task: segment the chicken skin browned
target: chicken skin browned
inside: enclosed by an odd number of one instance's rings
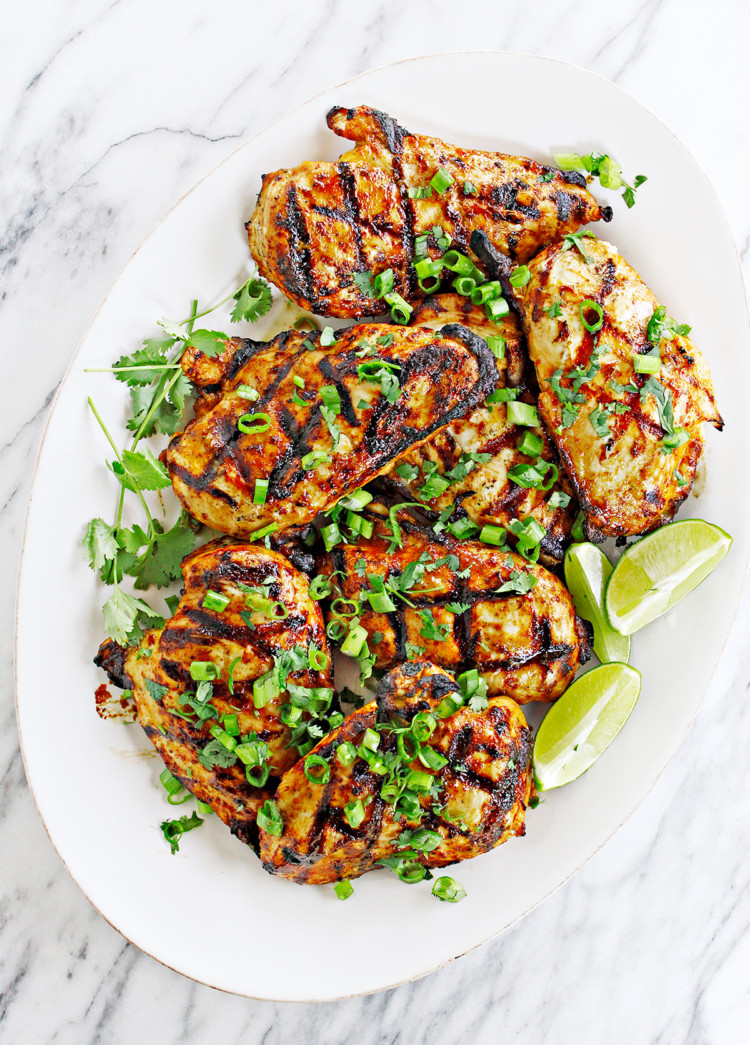
[[[569,592],[553,574],[511,552],[474,541],[460,541],[445,533],[437,535],[412,521],[404,510],[397,513],[397,527],[368,506],[363,514],[374,521],[373,536],[338,546],[320,559],[318,573],[331,576],[331,599],[327,619],[341,623],[329,628],[329,635],[344,637],[348,620],[355,615],[365,632],[375,667],[384,668],[421,655],[452,672],[477,668],[492,694],[506,694],[521,704],[532,701],[552,702],[560,696],[590,654],[588,625],[577,617]]]
[[[175,614],[163,628],[147,631],[139,647],[131,647],[125,655],[125,672],[134,692],[138,719],[170,771],[201,800],[208,803],[244,842],[255,842],[257,809],[274,791],[279,778],[300,757],[296,744],[307,740],[307,726],[330,711],[333,697],[330,657],[320,609],[309,595],[308,581],[281,554],[261,548],[221,543],[201,547],[183,562],[184,590]],[[324,730],[319,724],[311,735],[321,736]],[[330,722],[320,719],[327,731]]]
[[[636,272],[609,243],[587,236],[573,244],[568,240],[549,246],[530,262],[531,279],[516,290],[505,283],[508,294],[515,294],[540,386],[539,411],[555,442],[584,512],[586,536],[593,540],[646,533],[669,521],[690,491],[703,447],[703,422],[722,428],[710,374],[698,350],[670,318]]]
[[[424,867],[440,867],[487,852],[513,836],[524,834],[525,809],[531,795],[531,737],[520,707],[507,697],[490,698],[482,711],[467,706],[455,679],[427,661],[412,661],[393,670],[379,682],[376,700],[351,715],[283,776],[275,797],[280,816],[279,835],[260,830],[261,859],[266,870],[297,882],[319,884],[359,877],[385,858],[405,880],[417,881]]]
[[[337,162],[305,162],[295,168],[266,174],[248,229],[250,249],[262,275],[300,306],[322,315],[353,317],[386,313],[389,307],[385,299],[374,300],[361,276],[393,270],[393,290],[409,300],[422,296],[414,269],[415,239],[438,226],[451,237],[455,249],[466,250],[471,229],[485,230],[493,244],[520,262],[529,259],[541,246],[592,221],[611,218],[611,209],[601,207],[588,191],[581,173],[562,172],[527,158],[460,148],[428,136],[410,134],[384,113],[362,106],[352,109],[334,108],[327,114],[328,127],[337,134],[357,144]]]
[[[436,433],[417,448],[403,455],[385,476],[410,499],[420,500],[438,514],[456,502],[478,528],[488,524],[509,528],[514,520],[534,519],[546,532],[541,541],[542,560],[551,564],[562,559],[577,508],[570,483],[560,465],[554,445],[543,427],[520,426],[509,421],[506,401],[484,402]],[[498,379],[494,393],[509,394],[513,400],[536,405],[536,381],[517,318],[512,314],[494,323],[465,296],[446,294],[427,299],[415,308],[410,323],[423,327],[459,322],[484,338],[500,338],[501,354],[497,361]],[[511,530],[509,540],[516,541]]]
[[[286,331],[267,345],[245,340],[232,340],[220,360],[208,359],[203,367],[193,354],[186,358],[185,369],[205,390],[196,407],[196,418],[172,439],[163,456],[176,494],[191,515],[218,530],[243,537],[305,524],[349,493],[387,469],[392,460],[485,399],[498,380],[495,359],[483,340],[462,326],[449,324],[440,331],[375,324],[338,331],[334,345],[323,345],[320,332]]]

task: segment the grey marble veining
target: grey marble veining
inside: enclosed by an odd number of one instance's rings
[[[333,0],[251,5],[230,0],[209,6],[196,0],[80,0],[72,4],[32,0],[0,7],[0,128],[0,337],[9,387],[0,416],[0,588],[5,594],[0,644],[0,1043],[213,1043],[380,1042],[571,1043],[730,1043],[746,1041],[750,1009],[750,863],[746,827],[750,810],[750,652],[747,647],[750,601],[747,596],[718,674],[685,743],[641,808],[606,847],[550,899],[500,938],[422,981],[375,996],[321,1005],[277,1005],[222,995],[169,971],[128,944],[90,907],[55,855],[30,798],[19,753],[12,699],[13,595],[33,464],[51,400],[86,325],[119,269],[164,210],[242,140],[319,90],[370,67],[420,53],[481,47],[540,53],[578,62],[628,88],[680,135],[710,174],[745,255],[750,243],[750,198],[742,179],[750,158],[745,113],[750,84],[745,48],[750,28],[750,10],[728,0],[707,7],[687,0],[578,0],[509,5],[492,0],[353,3]],[[505,106],[523,104],[523,86],[515,98],[498,98],[498,121]]]

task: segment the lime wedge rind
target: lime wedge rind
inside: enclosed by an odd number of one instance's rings
[[[626,723],[639,697],[641,686],[640,672],[625,663],[609,663],[593,669],[579,677],[548,712],[538,730],[534,745],[533,766],[535,780],[539,791],[548,791],[572,782],[588,770],[608,748]]]
[[[621,556],[608,579],[605,590],[604,607],[610,626],[621,635],[631,635],[672,608],[708,577],[724,558],[731,547],[732,539],[724,530],[703,520],[693,519],[669,524],[639,540]]]
[[[594,630],[594,652],[601,663],[621,662],[628,663],[630,656],[630,638],[622,635],[611,627],[604,608],[604,597],[607,582],[614,568],[602,550],[591,543],[575,543],[568,548],[564,561],[564,571],[566,584],[571,594],[578,615],[591,623]]]

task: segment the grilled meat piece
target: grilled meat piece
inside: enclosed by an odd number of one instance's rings
[[[440,769],[427,770],[420,759],[399,762],[397,736],[384,726],[408,727],[418,713],[434,713],[445,697],[462,697],[452,676],[426,661],[412,661],[393,670],[379,682],[376,700],[350,715],[311,752],[328,763],[330,776],[324,785],[309,781],[303,759],[283,776],[275,798],[284,823],[283,833],[278,837],[261,829],[261,857],[265,870],[300,883],[320,884],[358,877],[394,853],[406,861],[437,868],[491,850],[509,838],[524,833],[524,817],[532,786],[530,769],[531,737],[520,707],[507,697],[491,698],[485,711],[474,711],[464,705],[448,717],[437,718],[435,729],[423,745],[446,760]],[[380,775],[360,756],[346,767],[334,754],[342,742],[359,746],[367,729],[379,733],[378,755],[394,767],[389,775]],[[401,819],[394,819],[395,806],[387,800],[389,779],[404,780],[412,769],[424,775],[434,794],[419,792],[417,815],[400,800]],[[436,847],[426,853],[410,849],[408,835],[417,828],[435,832]],[[347,818],[346,805],[360,801],[365,815],[356,827],[356,816]]]
[[[326,620],[340,619],[345,625],[353,606],[334,601],[338,598],[355,601],[360,625],[366,630],[375,667],[384,668],[420,655],[453,672],[476,667],[487,682],[490,694],[507,694],[521,704],[536,700],[550,703],[559,697],[590,654],[589,624],[577,617],[569,592],[551,572],[508,551],[473,541],[459,541],[444,532],[437,535],[412,521],[407,512],[397,512],[397,532],[402,546],[394,548],[395,538],[389,519],[381,514],[377,506],[370,506],[361,513],[374,521],[373,537],[338,546],[321,558],[318,573],[331,576],[332,592]],[[383,613],[376,610],[381,583],[394,608]]]
[[[282,720],[282,709],[290,700],[300,708],[306,704],[322,712],[327,711],[333,697],[330,657],[320,609],[309,597],[308,581],[279,553],[234,543],[200,548],[183,561],[184,591],[175,614],[163,628],[147,631],[140,645],[127,650],[124,669],[132,683],[139,721],[170,771],[201,800],[208,803],[241,840],[252,843],[257,837],[255,822],[258,807],[272,794],[281,775],[299,758],[291,743],[292,729]],[[268,782],[259,787],[248,782],[244,763],[212,736],[210,729],[219,725],[224,715],[236,714],[240,740],[253,737],[267,745]],[[216,681],[196,682],[191,677],[191,663],[210,662],[206,675],[217,674]],[[254,681],[271,672],[283,677],[288,672],[288,681],[276,686],[270,677],[262,693],[254,698]],[[317,647],[327,664],[326,668],[310,668],[309,651]],[[248,764],[253,779],[261,781],[263,770]],[[300,723],[310,722],[311,711],[300,711]],[[206,598],[209,592],[217,593],[219,601]],[[218,608],[227,599],[226,609]]]
[[[578,508],[566,473],[561,470],[554,445],[542,427],[531,428],[508,423],[506,402],[484,403],[436,433],[419,447],[404,454],[385,476],[408,500],[419,499],[437,514],[458,501],[465,514],[480,527],[488,524],[509,527],[513,520],[535,519],[546,531],[541,543],[543,561],[550,563],[561,561]],[[504,340],[503,356],[497,362],[499,374],[495,390],[510,389],[516,400],[536,405],[538,388],[518,322],[514,314],[494,323],[467,298],[454,293],[429,298],[415,308],[410,321],[412,325],[431,326],[459,322],[484,338],[495,336]],[[542,481],[544,488],[525,487],[508,477],[509,469],[532,465],[539,460],[549,465]],[[519,445],[527,433],[541,442],[541,449],[531,454],[520,452]],[[489,458],[477,460],[470,455]],[[530,481],[519,475],[520,482]]]
[[[202,387],[195,420],[173,438],[163,456],[178,498],[192,515],[220,531],[247,538],[270,524],[279,530],[307,523],[349,493],[388,468],[390,461],[486,398],[497,380],[496,361],[482,339],[459,325],[447,325],[439,332],[374,324],[340,331],[331,349],[321,346],[321,333],[286,331],[267,345],[243,339],[230,341],[222,357],[205,361],[204,374],[194,354],[185,359],[186,370]],[[256,414],[256,431],[241,431],[237,423]],[[247,399],[247,385],[258,391],[258,399]]]
[[[435,224],[451,235],[454,247],[465,251],[471,229],[483,229],[495,245],[521,262],[531,257],[541,246],[591,221],[611,219],[611,209],[601,207],[587,190],[584,177],[577,172],[562,172],[527,158],[454,147],[436,138],[410,134],[384,113],[362,106],[353,109],[333,108],[326,117],[329,128],[357,145],[335,162],[305,162],[295,168],[266,174],[248,229],[250,249],[262,275],[304,308],[323,315],[354,317],[388,312],[387,302],[374,299],[354,276],[393,269],[393,290],[411,300],[422,296],[413,266],[415,236],[429,234]],[[453,180],[444,192],[430,188],[430,181],[441,171]],[[434,239],[430,246],[431,256],[439,256]]]
[[[659,327],[659,301],[612,245],[589,236],[572,249],[569,241],[549,246],[530,263],[531,279],[525,286],[507,292],[515,293],[540,387],[539,411],[555,442],[584,512],[586,536],[593,540],[646,533],[669,521],[690,491],[704,443],[702,426],[705,421],[722,428],[709,370],[696,347],[672,327]],[[650,355],[657,373],[639,373],[634,370],[634,359]]]

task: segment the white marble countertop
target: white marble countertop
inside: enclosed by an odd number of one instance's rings
[[[92,313],[134,248],[169,206],[243,139],[321,89],[372,66],[420,53],[477,48],[524,51],[568,59],[603,74],[633,93],[681,137],[710,174],[743,252],[750,246],[750,197],[743,180],[750,161],[745,111],[750,92],[750,8],[720,0],[709,9],[690,0],[572,0],[510,5],[492,0],[348,3],[343,0],[280,0],[276,4],[151,0],[30,0],[0,8],[2,159],[0,163],[0,339],[12,389],[0,415],[0,531],[6,552],[0,561],[2,591],[0,740],[0,1043],[177,1042],[183,1043],[388,1042],[565,1043],[736,1042],[748,1039],[750,922],[748,819],[750,815],[750,708],[748,704],[750,599],[746,598],[721,666],[686,742],[640,809],[596,857],[543,905],[492,943],[422,981],[380,995],[317,1006],[262,1003],[220,994],[166,969],[128,944],[90,907],[54,853],[29,794],[19,753],[12,697],[13,596],[30,482],[41,433],[56,388]]]

